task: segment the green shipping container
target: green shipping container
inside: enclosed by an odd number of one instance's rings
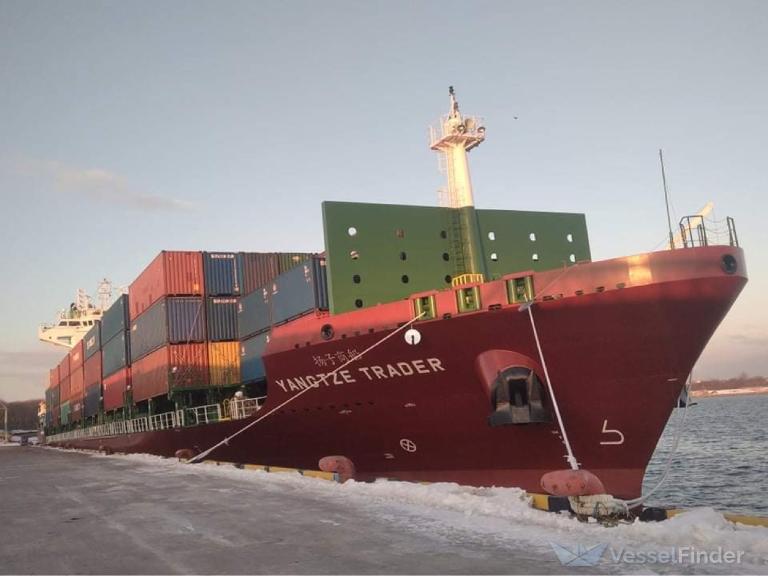
[[[60,416],[61,420],[61,424],[64,425],[69,424],[70,420],[71,411],[70,406],[70,402],[68,401],[61,404],[61,412]]]
[[[312,257],[313,253],[277,253],[276,255],[278,259],[278,272],[282,273],[293,268],[302,263],[308,260]]]

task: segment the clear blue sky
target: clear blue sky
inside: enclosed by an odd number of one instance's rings
[[[322,250],[320,202],[326,199],[434,205],[442,181],[427,145],[427,126],[447,110],[447,85],[456,85],[463,111],[486,117],[487,141],[470,158],[478,207],[586,212],[595,260],[661,248],[667,231],[656,149],[664,148],[675,214],[693,213],[712,199],[717,217],[734,216],[748,259],[751,282],[710,344],[694,374],[699,377],[726,377],[743,372],[768,375],[768,275],[766,175],[768,168],[768,2],[704,2],[327,1],[321,2],[56,2],[0,0],[0,194],[2,198],[0,334],[0,398],[19,399],[42,395],[49,367],[62,353],[36,341],[36,326],[71,301],[78,286],[93,292],[102,276],[126,285],[160,249]]]

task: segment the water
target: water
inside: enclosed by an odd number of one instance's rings
[[[694,400],[698,404],[689,408],[682,436],[666,481],[646,504],[688,508],[700,506],[709,506],[724,512],[768,516],[768,427],[765,422],[768,411],[768,395],[748,395]],[[667,462],[683,411],[676,409],[666,428],[646,473],[644,484],[644,493],[656,485]]]

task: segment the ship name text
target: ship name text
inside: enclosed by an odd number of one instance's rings
[[[332,372],[278,379],[274,381],[284,392],[296,392],[310,388],[318,388],[322,385],[327,386],[340,385],[350,383],[386,380],[396,378],[431,374],[445,371],[442,362],[439,358],[426,358],[378,365],[372,365],[346,369],[340,369]]]

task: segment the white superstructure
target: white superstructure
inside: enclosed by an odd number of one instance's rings
[[[51,324],[41,324],[38,329],[38,337],[40,341],[69,348],[77,344],[93,326],[97,320],[101,320],[102,314],[111,305],[112,293],[112,283],[105,278],[100,284],[98,289],[99,299],[99,306],[94,305],[90,296],[82,289],[78,289],[76,299],[69,308],[59,312],[57,320]]]

